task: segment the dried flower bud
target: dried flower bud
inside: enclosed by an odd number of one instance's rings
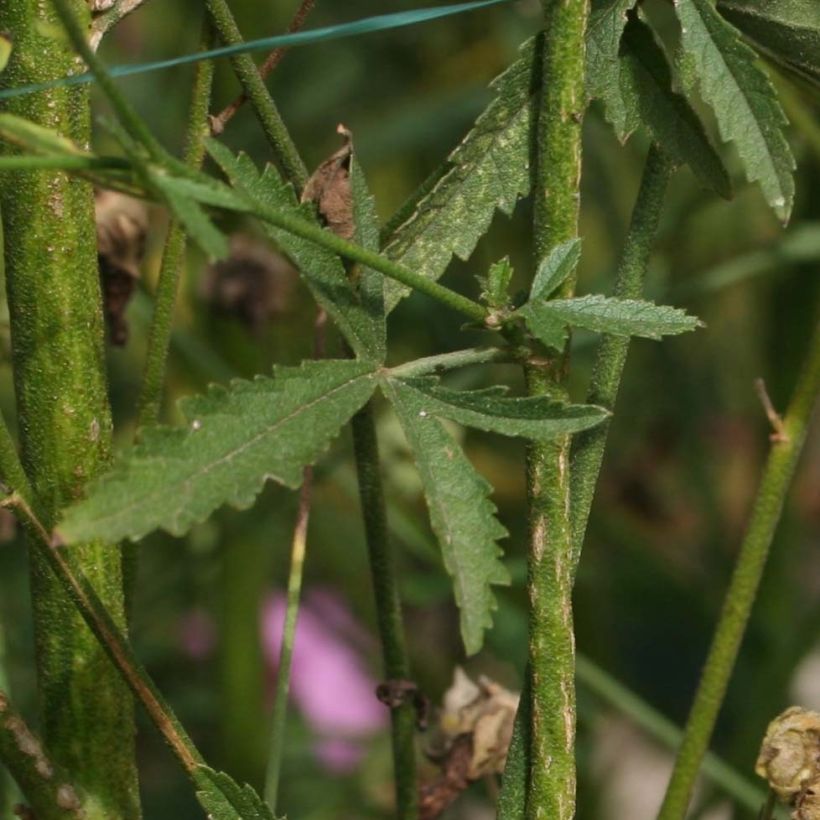
[[[127,341],[128,327],[124,314],[139,276],[148,226],[147,209],[141,201],[117,192],[101,190],[95,194],[95,209],[100,277],[104,311],[111,344],[122,346]]]
[[[790,707],[769,724],[755,767],[756,773],[767,780],[772,790],[784,801],[796,801],[809,785],[820,780],[820,713],[797,707]],[[792,816],[803,818],[803,815],[796,814]],[[809,817],[818,815],[805,815]]]

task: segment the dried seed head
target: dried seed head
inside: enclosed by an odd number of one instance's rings
[[[820,713],[797,707],[790,707],[769,724],[755,767],[756,773],[767,780],[772,790],[783,800],[794,801],[811,784],[820,780]]]

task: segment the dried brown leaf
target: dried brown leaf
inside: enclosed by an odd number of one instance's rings
[[[322,218],[329,229],[346,240],[354,237],[355,228],[352,193],[350,179],[350,161],[353,150],[351,132],[340,124],[336,131],[344,137],[346,144],[318,166],[305,185],[301,198],[302,202],[315,202]]]

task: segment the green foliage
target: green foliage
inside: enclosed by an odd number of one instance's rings
[[[546,299],[563,284],[565,280],[574,273],[580,259],[581,249],[581,239],[573,238],[554,247],[540,264],[533,279],[530,292],[530,300],[537,299]]]
[[[523,315],[531,332],[545,343],[554,346],[553,341],[565,326],[575,326],[598,332],[621,336],[638,336],[657,340],[666,335],[676,335],[693,330],[701,324],[698,319],[677,308],[656,305],[647,301],[615,299],[596,294],[576,298],[527,303],[517,312]]]
[[[422,416],[437,415],[470,427],[509,436],[517,436],[540,440],[547,440],[594,427],[608,417],[608,412],[602,408],[590,405],[573,405],[544,396],[526,397],[509,397],[498,389],[464,392],[441,387],[434,378],[421,378],[402,381],[402,389],[406,393],[415,395]],[[391,384],[396,385],[398,380],[391,380]]]
[[[421,478],[433,528],[440,543],[444,565],[453,580],[455,600],[459,608],[461,632],[467,654],[473,654],[481,649],[485,630],[492,626],[491,613],[497,606],[491,590],[492,585],[510,583],[509,575],[499,559],[502,554],[497,542],[508,533],[495,517],[496,509],[488,497],[492,487],[473,467],[458,444],[428,409],[429,403],[424,395],[397,380],[387,382],[386,393],[396,411],[413,452]]]
[[[722,139],[734,142],[749,180],[758,182],[768,203],[785,223],[790,215],[794,196],[793,168],[794,160],[784,134],[786,119],[768,77],[756,63],[754,52],[739,39],[737,31],[720,17],[710,0],[674,0],[682,31],[681,69],[685,84],[690,91],[697,87],[704,99],[713,109]]]
[[[466,260],[488,228],[496,210],[510,214],[519,198],[528,192],[531,184],[529,167],[532,91],[532,66],[535,53],[535,40],[530,40],[522,48],[520,58],[490,84],[496,98],[476,120],[474,127],[447,159],[448,170],[417,205],[415,211],[396,231],[384,250],[388,257],[433,279],[439,279],[454,255]],[[391,281],[386,287],[386,304],[389,312],[410,290]]]
[[[350,279],[340,258],[330,250],[276,227],[266,224],[266,232],[295,262],[318,302],[334,320],[357,355],[375,361],[382,361],[384,356],[384,326],[383,309],[377,290],[373,288],[371,273],[364,272],[364,298],[359,294]],[[250,200],[285,212],[319,225],[313,205],[299,203],[291,186],[286,184],[275,169],[269,164],[260,175],[250,158],[243,154],[236,156],[218,142],[211,140],[208,145],[209,152],[220,166],[236,190]],[[363,219],[357,230],[372,243],[372,227],[366,225],[376,217],[366,215],[373,206],[366,204],[367,192],[356,171],[357,210]]]
[[[249,785],[240,786],[224,772],[218,772],[204,765],[199,765],[196,770],[194,777],[197,788],[197,799],[206,812],[209,820],[275,820],[274,816],[269,808]]]
[[[312,463],[322,454],[344,424],[369,398],[376,384],[373,367],[362,362],[330,360],[306,363],[298,368],[275,368],[274,377],[259,377],[252,381],[235,381],[227,388],[213,385],[206,394],[182,400],[179,406],[188,423],[184,428],[146,428],[141,442],[92,488],[87,499],[68,509],[59,528],[60,537],[68,543],[98,538],[113,543],[124,538],[137,539],[158,527],[179,536],[226,502],[242,508],[251,504],[267,478],[294,488],[301,484],[303,467]]]
[[[509,303],[509,286],[515,272],[509,258],[506,257],[490,265],[486,277],[479,277],[479,281],[482,286],[481,301],[492,310],[501,310],[507,307]]]
[[[8,113],[0,113],[0,139],[17,146],[28,152],[41,155],[91,156],[81,149],[71,140],[50,129],[24,118]]]
[[[761,49],[784,66],[816,84],[820,84],[820,5],[814,0],[738,0],[718,0],[717,7],[720,12]]]

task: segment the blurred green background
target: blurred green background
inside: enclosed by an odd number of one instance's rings
[[[580,650],[679,724],[684,720],[768,448],[768,425],[752,385],[763,376],[776,407],[785,407],[820,304],[820,152],[817,132],[792,129],[799,192],[792,222],[785,231],[739,174],[730,149],[723,148],[738,190],[729,204],[698,188],[688,170],[675,175],[647,285],[649,298],[685,307],[706,321],[705,330],[661,343],[637,340],[630,354],[575,592],[577,643]],[[182,540],[158,533],[142,541],[132,632],[139,653],[211,764],[259,787],[264,771],[273,671],[262,652],[259,613],[263,601],[285,585],[295,494],[269,485],[250,511],[223,510]],[[291,50],[268,83],[311,169],[340,146],[336,124],[350,127],[382,217],[386,219],[457,143],[490,97],[486,83],[514,59],[518,45],[538,28],[539,4],[529,0],[429,24]],[[380,405],[379,427],[393,534],[399,547],[407,629],[416,680],[435,704],[458,664],[518,689],[526,652],[524,447],[509,439],[458,430],[473,461],[496,489],[494,498],[511,536],[503,543],[514,584],[499,591],[495,626],[481,655],[464,660],[452,596],[427,519],[418,481],[395,419]],[[815,429],[777,535],[765,581],[712,746],[749,778],[766,722],[795,699],[820,708],[820,673],[811,653],[820,651],[820,436]],[[204,296],[207,261],[192,250],[185,270],[169,372],[167,420],[175,419],[174,401],[215,381],[268,372],[274,362],[294,363],[311,354],[313,308],[305,290],[285,273],[275,280],[273,315],[254,324],[217,310]],[[625,725],[611,708],[582,687],[579,693],[579,818],[650,820],[663,788],[664,753]],[[305,591],[330,591],[371,634],[374,611],[347,434],[319,467],[309,537]],[[311,717],[294,708],[289,719],[280,808],[294,819],[390,817],[390,757],[384,730],[364,742],[361,759],[345,774],[326,770],[316,753]],[[580,292],[609,292],[647,146],[640,136],[621,146],[594,106],[585,126]],[[202,9],[194,0],[148,3],[107,38],[101,52],[109,63],[140,62],[197,49]],[[24,548],[11,533],[0,547],[0,621],[4,628],[4,667],[15,702],[34,719],[33,661]],[[109,352],[109,371],[119,446],[131,442],[150,305],[167,217],[153,209],[142,290],[129,307],[130,341]],[[391,360],[398,362],[479,342],[479,334],[463,331],[459,317],[425,297],[404,301],[390,319]],[[152,727],[143,720],[139,735],[145,816],[153,820],[201,817],[186,780]],[[472,296],[490,262],[509,254],[522,287],[531,274],[530,205],[522,200],[512,219],[499,216],[469,262],[452,264],[444,282]],[[121,80],[121,86],[166,146],[180,149],[192,68]],[[294,4],[231,0],[247,39],[284,31]],[[309,28],[415,6],[351,0],[342,6],[318,0]],[[248,107],[228,126],[223,139],[263,163],[270,155]],[[573,342],[572,396],[583,399],[596,340],[579,332]],[[357,630],[337,637],[376,682],[380,673],[376,640]],[[492,785],[476,784],[447,817],[491,818]],[[723,807],[721,793],[705,788],[694,816],[749,818],[751,812]],[[518,385],[513,367],[459,373],[458,384],[478,388],[493,380]],[[225,61],[218,63],[214,112],[232,99],[238,87]],[[789,108],[817,123],[817,104],[805,90],[789,88]],[[0,368],[3,410],[14,415],[8,358]],[[225,223],[223,228],[254,236],[252,224]],[[329,670],[324,686],[332,694],[340,684]],[[341,351],[339,338],[330,331],[329,353]],[[106,104],[95,94],[98,115],[106,115]],[[98,145],[112,147],[101,129]]]

